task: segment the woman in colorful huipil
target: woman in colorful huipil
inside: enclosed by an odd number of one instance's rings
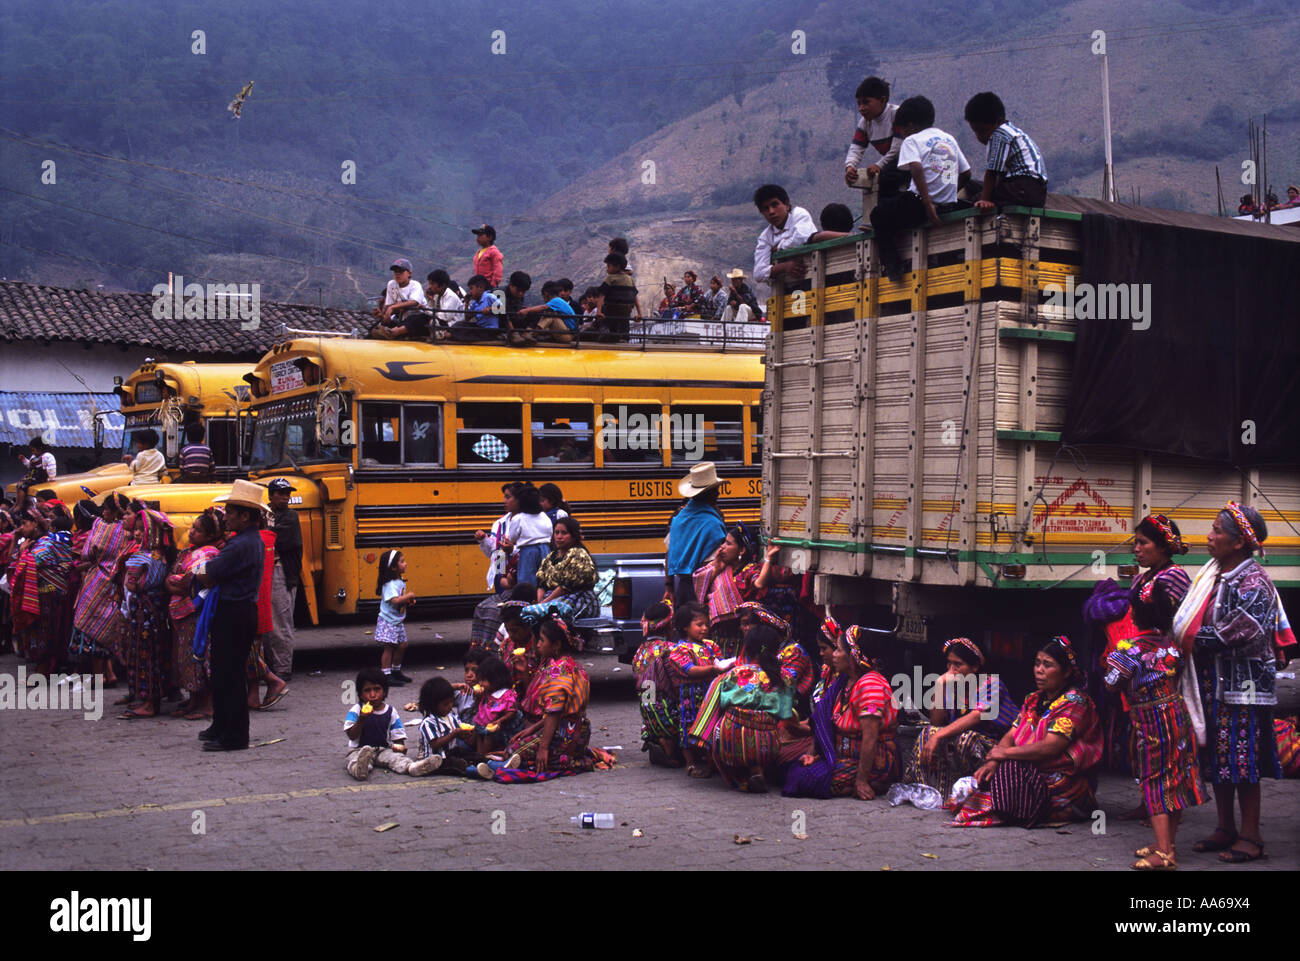
[[[135,504],[124,514],[124,525],[137,531],[140,537],[139,549],[125,560],[124,586],[127,593],[127,617],[123,637],[123,660],[127,670],[128,697],[142,705],[129,709],[118,717],[129,720],[155,716],[161,702],[172,649],[172,639],[165,580],[176,555],[170,519],[160,512]]]
[[[668,656],[673,646],[669,638],[673,615],[671,601],[665,600],[653,603],[646,608],[641,620],[643,639],[634,656],[632,664],[637,692],[640,700],[642,750],[649,752],[651,764],[681,768],[683,761],[680,746],[681,733],[676,686],[668,670]]]
[[[707,609],[710,625],[710,638],[719,648],[724,658],[731,658],[737,655],[742,640],[738,606],[754,592],[760,569],[755,562],[757,545],[751,532],[742,522],[730,530],[712,558],[693,573],[693,581],[697,598]]]
[[[70,642],[72,637],[74,612],[83,581],[83,570],[80,562],[99,510],[92,500],[86,498],[78,501],[72,509],[72,529],[70,533],[70,544],[75,555],[69,571],[67,593],[62,604],[60,633],[62,653],[71,661]]]
[[[29,518],[24,522],[23,533],[29,538],[11,579],[14,602],[14,621],[22,646],[37,673],[50,673],[61,658],[66,644],[59,644],[59,632],[70,572],[76,556],[70,542],[71,519],[64,510],[55,510],[47,530]]]
[[[687,775],[694,778],[711,777],[711,742],[692,737],[692,730],[711,684],[722,671],[715,663],[722,657],[715,643],[704,635],[710,630],[707,610],[697,602],[678,605],[673,616],[674,633],[677,637],[668,653],[667,670],[677,692],[682,750],[688,762]]]
[[[831,784],[832,796],[853,796],[861,800],[871,800],[899,776],[899,758],[896,740],[897,712],[888,683],[864,651],[865,631],[854,624],[842,633],[832,655],[832,666],[836,674],[844,676],[845,682],[832,704],[832,716],[835,732],[835,760]]]
[[[15,539],[15,526],[13,517],[8,508],[0,505],[0,575],[7,574]],[[12,649],[12,616],[10,606],[11,595],[7,588],[0,592],[0,654],[9,653]]]
[[[74,608],[72,637],[69,643],[70,658],[90,658],[92,673],[105,675],[105,685],[112,686],[117,683],[112,661],[119,646],[122,623],[118,591],[114,578],[120,560],[135,551],[137,543],[136,533],[121,522],[131,503],[122,493],[115,491],[108,494],[101,505],[99,517],[92,526],[79,563],[83,578],[81,589]]]
[[[776,763],[778,758],[777,733],[778,723],[792,716],[793,688],[786,683],[777,656],[782,636],[768,624],[748,628],[738,661],[718,682],[718,696],[722,712],[713,746],[714,761],[724,780],[732,787],[753,793],[766,793],[765,770]]]
[[[943,649],[948,671],[939,679],[939,689],[944,692],[944,705],[929,710],[929,722],[921,727],[903,776],[904,783],[923,783],[937,788],[946,802],[956,781],[971,774],[983,764],[989,751],[996,746],[1016,719],[1017,707],[999,676],[976,674],[984,664],[984,656],[978,645],[968,638],[958,637],[946,642]]]
[[[1265,855],[1259,827],[1261,800],[1260,779],[1281,777],[1272,714],[1277,701],[1275,689],[1276,669],[1283,631],[1280,600],[1273,584],[1254,556],[1269,534],[1263,518],[1255,508],[1231,502],[1215,518],[1207,540],[1211,560],[1198,573],[1174,619],[1173,634],[1179,645],[1194,641],[1195,663],[1204,712],[1207,745],[1200,769],[1213,785],[1218,823],[1212,835],[1194,845],[1196,851],[1221,851],[1220,859],[1228,864],[1252,861]],[[1240,834],[1235,828],[1233,800],[1239,799],[1242,817]]]
[[[1042,646],[1035,657],[1034,673],[1037,691],[1025,700],[1014,724],[973,775],[979,788],[967,797],[951,825],[958,827],[986,827],[1011,823],[1055,825],[1088,817],[1097,806],[1091,781],[1102,755],[1100,716],[1086,691],[1086,678],[1072,644],[1065,635],[1058,635]]]
[[[198,618],[197,608],[192,597],[193,575],[206,566],[207,561],[219,553],[222,542],[223,516],[212,507],[195,517],[189,532],[189,547],[180,553],[165,583],[169,596],[169,614],[172,623],[174,643],[174,655],[179,685],[189,693],[189,700],[178,708],[174,715],[193,721],[209,719],[212,715],[207,651],[200,657],[195,656],[193,645]]]
[[[541,622],[538,629],[537,650],[542,662],[537,673],[537,700],[542,712],[541,719],[524,728],[510,743],[511,756],[505,766],[539,772],[578,772],[593,770],[594,760],[589,750],[590,724],[585,714],[590,692],[590,681],[584,669],[578,665],[573,655],[579,651],[571,628],[563,618],[551,616]]]
[[[1105,682],[1108,689],[1125,688],[1135,736],[1135,771],[1140,781],[1144,806],[1151,819],[1156,842],[1135,852],[1140,859],[1131,866],[1139,870],[1172,870],[1177,868],[1174,840],[1182,810],[1207,801],[1198,781],[1195,738],[1187,707],[1176,686],[1178,674],[1187,667],[1181,650],[1162,626],[1173,613],[1159,598],[1160,576],[1134,580],[1131,597],[1131,618],[1139,633],[1119,642],[1107,657]]]

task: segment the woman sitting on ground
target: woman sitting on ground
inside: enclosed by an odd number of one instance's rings
[[[832,617],[827,617],[821,632],[831,642],[829,671],[823,673],[829,684],[815,693],[811,728],[817,753],[802,756],[788,772],[783,793],[792,796],[854,796],[861,800],[872,800],[898,777],[899,759],[896,741],[897,713],[888,683],[865,652],[866,631],[856,625],[843,632]]]
[[[525,727],[510,743],[510,756],[505,766],[512,769],[520,768],[536,772],[576,772],[593,770],[594,760],[588,748],[591,730],[586,714],[590,693],[590,678],[574,658],[579,649],[571,627],[562,617],[549,616],[538,626],[536,649],[541,663],[535,678],[536,702],[541,712],[541,718]]]
[[[777,654],[783,638],[772,626],[761,624],[746,632],[739,661],[718,682],[718,697],[722,712],[713,746],[714,761],[723,778],[730,786],[753,793],[766,793],[765,770],[777,763],[778,754],[776,734],[779,722],[791,717],[794,689],[785,681]]]
[[[985,827],[1011,823],[1052,826],[1086,818],[1098,807],[1090,779],[1101,761],[1102,741],[1099,715],[1086,690],[1086,679],[1070,641],[1063,635],[1052,638],[1037,653],[1034,668],[1037,691],[1025,700],[1014,724],[973,775],[978,786],[965,800],[952,824],[958,827]]]
[[[948,670],[939,680],[938,692],[942,692],[943,705],[930,709],[928,723],[921,728],[903,776],[904,783],[922,783],[937,788],[946,802],[956,781],[971,774],[984,763],[988,753],[1006,733],[1016,718],[1017,708],[998,675],[976,675],[984,663],[984,656],[978,646],[967,637],[950,639],[944,646]]]

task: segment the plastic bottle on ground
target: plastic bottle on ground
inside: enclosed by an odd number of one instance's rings
[[[611,829],[615,828],[614,817],[613,813],[599,813],[583,812],[582,814],[570,818],[571,823],[586,829]]]

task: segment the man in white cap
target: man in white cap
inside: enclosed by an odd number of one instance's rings
[[[249,709],[247,698],[246,664],[258,627],[257,600],[262,578],[265,547],[259,532],[263,487],[250,481],[236,480],[226,502],[226,528],[234,534],[217,555],[209,560],[204,571],[195,575],[202,587],[218,587],[218,599],[209,634],[213,724],[198,735],[207,751],[243,750],[249,746]]]
[[[678,483],[679,493],[688,500],[672,519],[669,530],[666,561],[667,588],[677,605],[697,601],[691,576],[716,550],[726,537],[725,521],[715,506],[721,491],[715,463],[705,461],[694,465],[687,476]]]
[[[403,312],[415,308],[428,309],[429,305],[423,287],[412,279],[412,263],[404,258],[397,258],[390,267],[394,276],[387,284],[384,303],[379,312],[380,324],[376,329],[377,335],[383,337],[384,333],[378,333],[398,326]]]

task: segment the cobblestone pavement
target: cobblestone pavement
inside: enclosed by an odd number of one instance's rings
[[[502,785],[443,777],[413,778],[376,770],[364,785],[345,774],[341,687],[373,649],[358,649],[345,668],[341,646],[333,647],[321,673],[313,675],[308,654],[300,657],[290,696],[270,711],[252,715],[253,750],[222,754],[202,753],[196,735],[203,724],[172,719],[120,721],[108,705],[100,721],[85,720],[79,712],[0,710],[0,759],[5,773],[0,796],[0,869],[349,869],[365,863],[391,869],[465,868],[754,869],[946,870],[1011,868],[1126,871],[1134,848],[1152,840],[1148,829],[1113,817],[1137,799],[1131,782],[1103,777],[1099,798],[1110,815],[1104,835],[1081,823],[1062,830],[951,829],[944,814],[853,800],[810,801],[731,793],[718,780],[692,781],[680,771],[651,768],[639,750],[639,716],[628,669],[607,656],[593,660],[592,742],[619,755],[616,769],[536,784]],[[1265,782],[1263,833],[1272,856],[1266,861],[1235,867],[1220,866],[1214,855],[1193,855],[1190,845],[1215,824],[1212,804],[1188,812],[1180,836],[1180,871],[1289,871],[1297,868],[1295,814],[1300,782]],[[420,681],[437,672],[459,680],[459,648],[427,648],[407,669]],[[615,830],[579,830],[568,819],[581,811],[613,812]],[[415,685],[393,690],[399,706],[415,694]],[[18,661],[0,657],[0,673],[16,675]],[[391,820],[399,826],[381,834],[372,829]]]

